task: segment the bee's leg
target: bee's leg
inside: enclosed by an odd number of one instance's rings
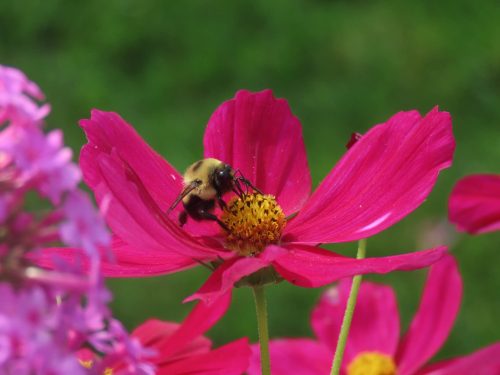
[[[248,187],[250,187],[255,191],[260,194],[263,195],[263,193],[256,187],[246,178],[244,176],[240,170],[236,169],[234,174],[235,176],[235,185],[239,186],[240,191],[244,191],[242,190],[240,182],[242,182],[246,187],[246,194],[248,194]]]
[[[219,196],[217,199],[220,209],[224,210],[225,208],[226,210],[227,205],[225,201],[221,198]]]
[[[205,220],[209,220],[216,221],[225,231],[230,232],[226,225],[215,215],[202,209],[200,209],[197,213],[200,218]]]
[[[232,189],[239,198],[242,198],[242,196],[244,193],[238,178],[234,180],[234,185],[233,189]]]
[[[243,177],[243,181],[246,185],[251,187],[253,190],[262,195],[263,195],[263,192],[255,186],[247,179]]]
[[[178,220],[179,218],[179,223],[181,227],[187,222],[187,215],[186,211],[182,211],[180,214]]]
[[[240,182],[242,180],[243,176],[240,170],[238,169],[236,169],[234,175],[234,186],[232,190],[241,198],[242,196],[243,195],[248,193],[248,186],[246,193],[244,192]]]
[[[217,193],[216,199],[220,208],[220,209],[224,210],[227,206],[226,202],[222,199],[222,197],[220,193]]]
[[[262,195],[263,195],[262,191],[260,190],[252,184],[249,180],[242,176],[239,176],[236,180],[238,181],[238,185],[240,180],[246,186],[247,190],[247,195],[248,193],[248,187],[251,187],[252,189],[253,190]]]

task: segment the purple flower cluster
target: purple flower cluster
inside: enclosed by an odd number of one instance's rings
[[[79,168],[73,163],[71,150],[63,145],[63,132],[57,129],[47,133],[43,132],[44,120],[50,110],[50,105],[38,103],[45,97],[40,89],[17,69],[0,66],[0,301],[0,373],[25,374],[104,374],[108,362],[122,363],[118,374],[154,374],[154,368],[146,360],[152,353],[141,345],[137,339],[131,338],[121,324],[112,317],[107,305],[111,297],[104,285],[100,272],[101,254],[100,250],[109,246],[110,238],[103,221],[86,194],[77,187],[82,177]],[[63,259],[54,259],[54,270],[46,270],[35,266],[31,260],[33,254],[52,244],[69,245],[83,250],[81,261],[69,263]],[[82,359],[82,349],[95,353],[91,362]]]

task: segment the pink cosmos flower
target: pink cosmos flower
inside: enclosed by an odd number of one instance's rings
[[[115,113],[92,110],[91,118],[80,123],[89,141],[81,150],[80,163],[85,181],[93,191],[98,203],[110,198],[106,219],[114,234],[112,249],[117,262],[103,265],[104,274],[115,277],[136,277],[166,274],[196,266],[201,262],[216,262],[219,266],[194,297],[209,301],[226,292],[239,280],[262,269],[302,287],[317,287],[354,274],[381,273],[425,267],[441,258],[446,249],[442,247],[400,255],[359,260],[347,257],[319,248],[317,244],[354,241],[372,236],[399,221],[420,205],[430,192],[440,171],[451,164],[455,144],[452,133],[450,114],[434,109],[423,117],[416,111],[400,112],[386,122],[374,127],[353,144],[314,192],[310,194],[311,182],[300,122],[292,113],[286,100],[274,98],[270,90],[254,93],[240,90],[233,99],[222,104],[210,118],[204,136],[204,156],[219,159],[237,169],[264,193],[274,197],[251,195],[242,205],[242,214],[226,213],[223,219],[233,229],[228,236],[216,223],[190,221],[183,227],[179,226],[177,216],[183,209],[180,204],[168,217],[166,211],[183,189],[183,176],[147,145],[129,124]],[[49,258],[53,252],[71,257],[75,250],[51,249],[39,263],[50,266]],[[234,208],[239,202],[230,201],[229,206]]]
[[[247,369],[251,352],[246,338],[232,342],[216,349],[212,349],[212,342],[202,334],[213,326],[227,310],[230,302],[230,294],[226,294],[215,303],[210,305],[200,301],[184,321],[180,324],[153,319],[147,321],[135,329],[131,335],[133,339],[138,340],[142,347],[152,352],[149,359],[156,367],[155,374],[160,375],[240,375]],[[113,374],[120,373],[124,366],[120,356],[113,355],[102,359],[97,365],[104,369],[111,369]],[[84,362],[97,360],[95,356],[85,350],[80,352],[80,359]]]
[[[441,375],[473,374],[480,375],[500,375],[500,342],[479,350],[469,355],[426,365],[443,344],[448,336],[458,312],[462,294],[462,281],[455,261],[452,256],[447,255],[438,262],[431,266],[418,310],[414,317],[406,334],[400,339],[400,322],[395,294],[391,287],[367,282],[362,283],[346,347],[341,373],[347,375],[369,374],[374,375],[410,375],[414,374]],[[297,374],[304,375],[323,375],[329,373],[351,284],[350,280],[344,279],[335,287],[326,291],[313,312],[311,322],[317,340],[305,338],[272,340],[270,344],[271,361],[273,375]],[[248,373],[252,375],[260,375],[260,357],[258,345],[254,345],[252,349],[253,353]]]
[[[458,230],[473,234],[477,234],[500,230],[500,175],[487,174],[481,175],[470,175],[460,180],[455,186],[451,194],[449,201],[449,220],[456,224]]]

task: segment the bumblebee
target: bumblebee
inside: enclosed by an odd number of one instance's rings
[[[189,166],[185,172],[183,177],[184,181],[184,188],[169,209],[168,214],[182,201],[185,210],[179,215],[179,224],[182,226],[187,222],[188,216],[197,221],[206,220],[216,221],[223,229],[227,230],[226,226],[213,213],[216,201],[221,209],[226,208],[226,203],[222,198],[224,194],[233,191],[239,196],[245,193],[241,185],[245,185],[260,193],[260,191],[249,182],[239,171],[235,170],[229,165],[217,159],[211,158],[207,158],[198,161]]]

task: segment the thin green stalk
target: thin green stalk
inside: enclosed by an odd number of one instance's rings
[[[260,347],[261,359],[261,367],[262,375],[271,375],[270,368],[269,341],[267,307],[264,290],[264,286],[252,286],[256,308],[257,316],[258,330]]]
[[[350,293],[347,303],[342,324],[332,365],[331,375],[337,375],[339,374],[346,343],[353,315],[362,278],[361,274],[353,277]],[[365,258],[366,252],[366,239],[361,239],[358,244],[357,259],[361,259]]]

